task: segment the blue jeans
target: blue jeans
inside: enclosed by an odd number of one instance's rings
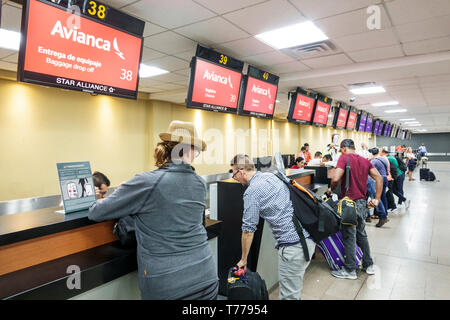
[[[382,191],[381,200],[378,205],[375,209],[375,213],[381,218],[379,219],[385,219],[387,216],[387,210],[386,212],[387,204],[386,192],[387,182],[388,182],[386,177],[383,177],[383,186]],[[370,177],[368,178],[367,189],[369,196],[373,199],[375,199],[376,195],[376,184],[375,180]]]
[[[403,174],[397,177],[394,182],[394,194],[399,198],[398,203],[400,205],[407,200],[406,199],[404,196],[403,186],[405,178],[405,173],[403,173]]]

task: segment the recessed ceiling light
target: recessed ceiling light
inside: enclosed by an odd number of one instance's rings
[[[139,73],[139,77],[144,78],[151,77],[163,74],[169,73],[169,71],[153,66],[149,66],[141,63]]]
[[[400,103],[397,101],[388,101],[386,102],[374,103],[371,105],[375,107],[390,106],[397,105]]]
[[[385,113],[396,113],[407,112],[407,109],[395,109],[391,110],[386,110]]]
[[[423,125],[418,123],[416,124],[410,124],[406,127],[412,127],[421,126]]]
[[[357,95],[371,94],[380,93],[386,92],[386,91],[383,87],[379,86],[368,86],[366,87],[354,88],[350,89],[350,92]]]
[[[327,40],[328,38],[325,34],[310,21],[305,22],[289,26],[262,33],[255,36],[257,39],[277,49],[281,49],[286,48]]]
[[[18,51],[20,47],[20,41],[21,35],[19,32],[7,30],[5,29],[0,29],[0,48],[4,48],[12,50]]]
[[[418,121],[410,121],[408,122],[404,122],[405,125],[412,124],[416,124],[420,122]]]
[[[280,101],[281,100],[276,100],[276,103],[279,103]]]
[[[413,121],[417,119],[414,118],[411,118],[407,119],[399,119],[399,121]]]

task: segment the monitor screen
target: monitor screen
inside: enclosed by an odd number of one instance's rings
[[[296,123],[300,123],[309,124],[311,123],[314,106],[317,96],[317,95],[308,91],[304,90],[298,87],[296,93],[292,96],[289,110],[288,115],[288,121]]]
[[[326,126],[328,119],[328,115],[330,111],[331,107],[332,99],[318,95],[318,96],[313,114],[313,119],[312,124],[316,125],[317,126],[326,127]]]
[[[359,118],[359,122],[358,131],[362,132],[365,131],[367,117],[367,113],[363,112],[362,111]]]
[[[367,117],[367,124],[366,122],[365,132],[372,133],[373,131],[372,132],[373,121],[373,117],[369,115]]]
[[[384,123],[380,120],[379,123],[377,134],[381,136],[382,135],[382,131]]]
[[[273,117],[277,93],[279,77],[253,67],[249,66],[247,75],[243,79],[243,91],[245,91],[245,95],[241,95],[238,111],[239,115],[255,116],[261,118],[272,119]]]
[[[338,110],[335,115],[335,120],[334,125],[335,129],[345,129],[348,115],[349,112],[348,107],[344,106],[346,105],[341,104]]]
[[[380,124],[379,120],[376,120],[374,124],[373,131],[374,134],[378,135],[379,126]]]
[[[357,111],[356,113],[355,109],[352,108],[349,110],[348,121],[347,119],[346,129],[351,130],[353,130],[355,127],[357,119]]]
[[[143,42],[142,36],[111,26],[111,22],[107,25],[101,19],[88,16],[90,10],[82,11],[80,15],[74,15],[63,7],[49,2],[34,0],[28,0],[23,10],[22,25],[22,34],[24,38],[21,44],[19,55],[18,74],[20,81],[67,89],[137,99],[139,72]],[[104,19],[108,19],[108,7],[103,6],[106,11],[101,15]],[[138,19],[127,16],[133,21]]]
[[[203,47],[198,45],[196,55],[191,62],[191,70],[188,93],[186,101],[188,108],[194,108],[220,112],[236,113],[238,105],[242,74],[243,62],[240,61]]]

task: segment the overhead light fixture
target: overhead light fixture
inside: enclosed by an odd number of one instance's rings
[[[350,92],[357,95],[374,94],[379,93],[383,93],[387,91],[382,87],[380,86],[366,86],[368,87],[363,87],[350,89]]]
[[[21,34],[19,32],[7,30],[5,29],[0,29],[0,48],[3,48],[11,50],[19,51]]]
[[[281,100],[276,100],[276,103],[279,103],[280,101]]]
[[[407,119],[401,119],[398,121],[413,121],[417,119],[414,118],[411,118]]]
[[[259,40],[265,43],[274,48],[279,49],[288,48],[326,40],[329,38],[325,34],[310,21],[301,23],[285,27],[262,33],[254,36]]]
[[[373,103],[372,106],[377,107],[388,106],[392,106],[397,105],[400,103],[397,101],[386,101],[388,102]]]
[[[150,66],[143,64],[140,65],[139,73],[139,77],[144,78],[151,77],[164,74],[169,73],[169,71],[153,66]]]
[[[407,109],[395,109],[391,110],[386,110],[385,113],[398,113],[407,112]]]
[[[405,125],[412,124],[416,124],[420,122],[418,121],[410,121],[408,122],[404,122]]]
[[[406,127],[412,127],[421,126],[423,125],[418,123],[416,124],[410,124]]]
[[[417,129],[414,131],[423,132],[429,131],[426,129]]]

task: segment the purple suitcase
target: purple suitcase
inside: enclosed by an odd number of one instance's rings
[[[344,262],[344,255],[345,255],[344,251],[343,238],[341,232],[338,232],[317,244],[317,245],[327,261],[330,267],[334,270],[338,270],[343,268]],[[356,268],[362,259],[363,253],[360,248],[356,244]]]

